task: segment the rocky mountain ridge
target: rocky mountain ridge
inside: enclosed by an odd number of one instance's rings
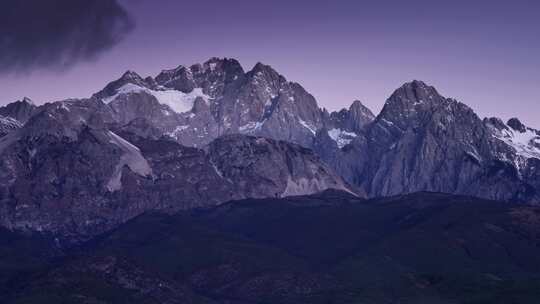
[[[495,118],[482,120],[468,106],[455,100],[443,97],[433,88],[420,81],[414,81],[404,85],[393,93],[375,120],[364,129],[346,149],[326,151],[328,145],[321,144],[318,148],[322,157],[350,182],[361,187],[371,196],[384,196],[421,191],[431,191],[472,195],[491,199],[534,203],[540,201],[538,183],[538,167],[539,157],[537,145],[540,132],[524,126],[516,119],[512,119],[506,124]]]
[[[83,100],[71,100],[44,105],[26,124],[0,138],[0,225],[17,230],[42,231],[59,235],[70,241],[82,240],[115,227],[121,223],[150,210],[172,213],[185,209],[211,206],[231,200],[252,197],[279,197],[314,193],[330,188],[356,192],[308,149],[286,142],[240,135],[230,135],[211,142],[206,150],[183,146],[166,136],[140,136],[141,129],[150,130],[148,121],[133,121],[128,125],[116,128],[109,122],[111,113],[106,105],[96,99]]]
[[[9,117],[18,121],[23,124],[26,123],[31,116],[36,113],[36,109],[38,108],[32,100],[26,97],[25,96],[22,100],[16,101],[8,104],[0,108],[0,115],[5,117]]]
[[[246,73],[237,60],[212,58],[205,63],[163,71],[155,77],[142,77],[130,70],[89,99],[71,99],[35,106],[28,98],[0,108],[0,136],[0,222],[5,227],[56,232],[76,238],[93,236],[148,210],[169,212],[219,204],[232,199],[274,197],[315,193],[332,187],[368,197],[388,196],[421,191],[445,192],[513,202],[540,203],[540,132],[525,126],[516,118],[505,124],[498,118],[481,119],[465,104],[440,95],[436,89],[420,81],[406,83],[392,94],[379,114],[375,115],[358,100],[350,108],[331,113],[318,107],[315,99],[298,84],[287,80],[268,65],[258,64]]]

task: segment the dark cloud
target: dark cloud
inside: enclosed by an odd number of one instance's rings
[[[27,72],[42,68],[63,70],[70,67],[78,62],[92,60],[105,51],[111,48],[124,38],[133,28],[132,20],[122,6],[115,0],[5,0],[0,3],[0,73],[21,72]]]

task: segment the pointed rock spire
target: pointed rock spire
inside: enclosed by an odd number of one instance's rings
[[[512,129],[521,133],[523,133],[527,131],[527,129],[525,125],[517,118],[512,118],[508,120],[507,125],[512,128]]]

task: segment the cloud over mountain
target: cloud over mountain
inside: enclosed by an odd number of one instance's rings
[[[22,1],[6,1],[0,5],[0,69],[3,73],[20,72],[30,72],[37,69],[51,69],[62,70],[70,67],[79,62],[92,60],[121,41],[134,28],[134,23],[124,8],[115,0],[97,0],[93,1],[81,0],[24,0]]]

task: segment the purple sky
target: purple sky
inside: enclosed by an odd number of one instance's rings
[[[123,0],[123,4],[136,22],[136,28],[124,41],[92,62],[81,62],[68,71],[61,72],[42,69],[28,74],[0,74],[0,103],[7,103],[27,95],[39,103],[73,97],[87,97],[118,77],[127,69],[135,70],[143,76],[155,75],[162,69],[202,62],[213,56],[237,58],[247,70],[258,61],[271,65],[288,79],[300,83],[317,98],[320,105],[332,110],[348,106],[355,99],[359,99],[377,113],[393,90],[405,82],[416,78],[435,86],[445,96],[455,98],[471,106],[480,116],[519,117],[528,125],[540,128],[540,48],[540,1],[471,1],[438,1],[434,0],[404,1],[330,1],[286,0],[259,1],[249,0],[211,1]]]

